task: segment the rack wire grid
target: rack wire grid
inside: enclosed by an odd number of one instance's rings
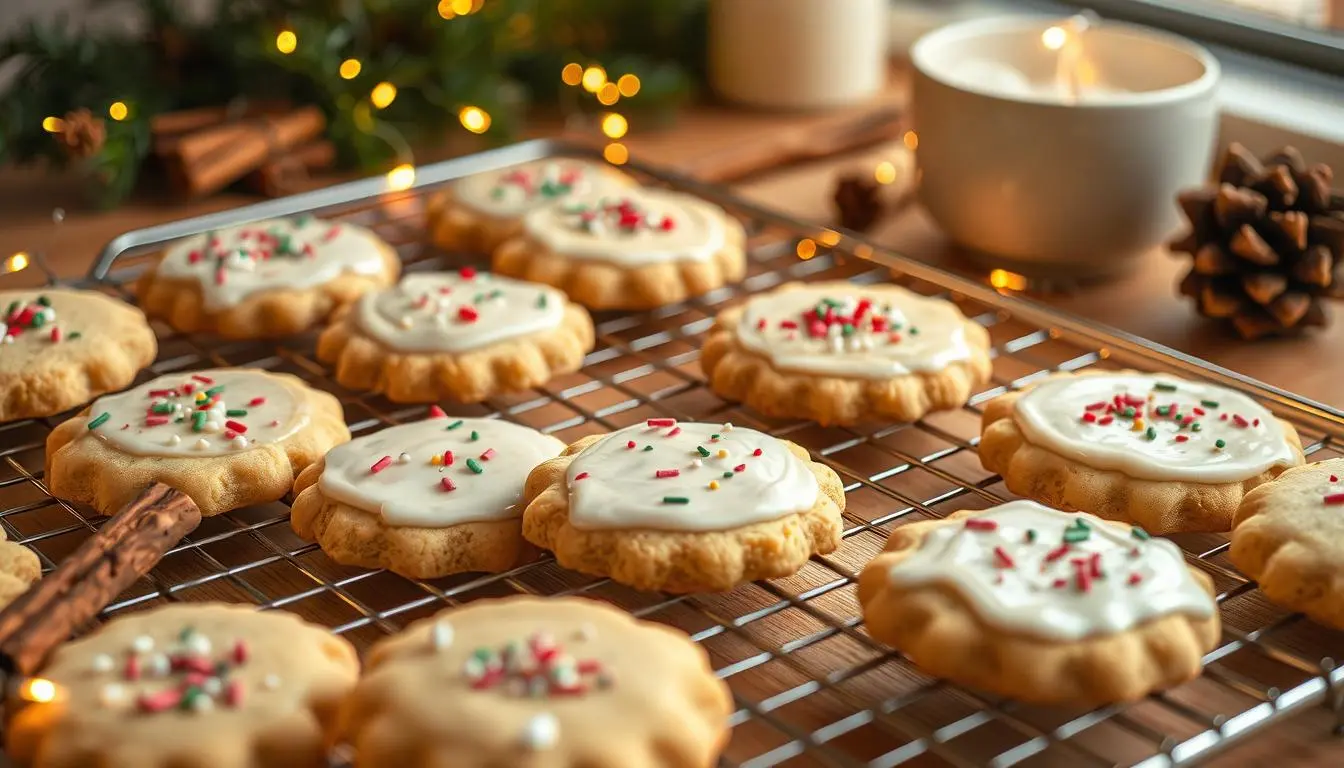
[[[1215,579],[1224,627],[1221,643],[1205,657],[1202,677],[1142,701],[1085,711],[1028,707],[931,678],[866,634],[856,596],[856,574],[881,549],[892,527],[1012,499],[998,476],[983,470],[976,455],[981,407],[995,396],[1057,371],[1130,366],[1208,380],[1249,393],[1298,428],[1313,460],[1339,455],[1344,414],[1115,331],[1099,328],[875,248],[853,236],[792,221],[675,174],[630,164],[644,182],[693,192],[723,206],[749,228],[749,276],[739,284],[650,312],[597,314],[597,344],[581,370],[529,391],[466,406],[444,404],[453,415],[505,418],[569,441],[655,416],[746,424],[799,443],[842,477],[847,497],[842,545],[790,577],[745,585],[727,593],[674,596],[638,591],[562,569],[550,557],[499,575],[466,574],[425,581],[339,565],[291,532],[287,500],[207,519],[103,614],[104,618],[170,601],[227,600],[286,610],[328,626],[361,648],[447,606],[510,594],[584,595],[609,601],[639,616],[679,627],[702,645],[734,692],[733,732],[720,766],[995,766],[1191,765],[1312,709],[1312,734],[1338,723],[1343,676],[1331,656],[1344,637],[1272,605],[1226,560],[1226,535],[1173,536],[1192,563]],[[855,429],[765,418],[710,392],[697,361],[703,337],[719,309],[787,281],[842,278],[861,283],[893,281],[925,294],[944,296],[989,330],[993,340],[994,380],[959,410],[935,413],[916,423],[874,423]],[[593,154],[578,148],[541,140],[421,168],[416,188],[394,194],[378,178],[123,235],[109,244],[81,285],[133,300],[126,287],[164,241],[228,224],[305,212],[369,226],[398,249],[409,272],[489,264],[482,254],[444,253],[425,243],[422,214],[426,193],[451,178],[549,156]],[[103,522],[92,510],[51,497],[43,481],[43,445],[58,416],[0,426],[0,519],[9,538],[33,548],[49,570]],[[425,416],[424,406],[408,407],[337,385],[314,356],[315,333],[273,342],[231,342],[179,334],[157,322],[160,357],[140,381],[167,372],[217,366],[252,366],[291,373],[339,397],[354,435]]]

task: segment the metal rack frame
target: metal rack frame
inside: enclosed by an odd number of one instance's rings
[[[800,443],[841,475],[848,499],[842,547],[812,560],[797,576],[746,585],[726,594],[674,596],[644,593],[560,569],[550,557],[502,575],[467,574],[424,582],[335,564],[290,531],[286,501],[209,518],[144,579],[105,611],[104,617],[172,600],[225,599],[292,611],[333,628],[361,647],[449,604],[514,593],[585,594],[609,600],[643,617],[681,627],[708,650],[717,672],[735,691],[734,735],[720,763],[724,767],[949,765],[954,766],[1192,765],[1306,710],[1330,705],[1339,716],[1344,676],[1330,656],[1343,637],[1273,606],[1225,559],[1226,536],[1188,535],[1172,537],[1218,586],[1225,631],[1198,680],[1132,704],[1082,711],[1030,708],[929,678],[865,633],[854,592],[857,572],[879,550],[892,526],[1010,499],[998,476],[984,472],[975,456],[981,406],[998,394],[1056,370],[1131,366],[1209,380],[1251,394],[1297,427],[1312,458],[1341,455],[1344,413],[1131,336],[1080,321],[878,249],[853,236],[796,222],[675,174],[631,163],[642,180],[700,194],[742,218],[750,234],[748,279],[693,300],[649,312],[597,314],[597,345],[582,370],[535,390],[469,406],[445,406],[451,413],[506,418],[570,440],[656,415],[750,425]],[[917,423],[828,429],[809,422],[767,419],[710,393],[696,363],[702,338],[720,308],[788,280],[843,278],[864,282],[893,280],[920,292],[947,297],[989,330],[994,343],[994,380],[961,410],[932,415]],[[392,193],[376,178],[122,235],[108,245],[80,285],[131,299],[127,286],[155,247],[185,235],[256,219],[309,212],[370,226],[399,251],[410,271],[485,263],[479,255],[443,253],[422,243],[423,200],[432,187],[456,177],[552,155],[592,155],[586,150],[541,140],[418,169],[416,188]],[[0,522],[9,538],[34,548],[48,570],[102,523],[90,510],[51,498],[43,482],[43,445],[56,418],[0,424]],[[343,389],[313,357],[314,334],[273,342],[223,342],[179,334],[157,323],[161,355],[141,380],[170,371],[242,364],[289,372],[339,396],[355,435],[423,416],[423,408],[397,406],[378,396]],[[815,257],[801,259],[794,246],[804,237],[818,244]]]

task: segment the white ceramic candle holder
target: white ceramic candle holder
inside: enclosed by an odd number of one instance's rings
[[[951,25],[923,36],[910,50],[915,72],[913,101],[922,202],[946,233],[985,263],[1030,275],[1074,278],[1101,277],[1124,271],[1143,252],[1165,241],[1180,225],[1174,200],[1178,191],[1204,182],[1217,131],[1216,87],[1221,68],[1209,51],[1181,37],[1133,25],[1013,17],[974,20]]]

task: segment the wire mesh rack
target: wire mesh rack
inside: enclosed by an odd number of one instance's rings
[[[678,626],[704,647],[734,693],[733,733],[721,766],[1059,766],[1195,764],[1307,710],[1327,708],[1316,728],[1337,723],[1344,678],[1332,658],[1344,637],[1272,605],[1227,561],[1224,535],[1179,535],[1172,538],[1217,584],[1224,630],[1199,679],[1135,703],[1084,711],[1027,707],[930,678],[866,634],[856,597],[856,574],[881,548],[892,527],[1014,498],[976,459],[981,406],[997,395],[1058,370],[1134,367],[1204,379],[1247,392],[1297,427],[1313,460],[1341,455],[1344,414],[1114,331],[1098,328],[875,248],[856,238],[781,217],[674,174],[632,164],[643,182],[688,190],[720,204],[744,222],[749,232],[749,276],[740,284],[652,312],[597,314],[597,345],[582,369],[535,390],[448,409],[454,415],[506,418],[569,441],[655,416],[749,425],[799,443],[840,474],[847,494],[843,543],[832,555],[814,557],[796,576],[746,585],[724,594],[673,596],[643,592],[564,570],[549,557],[500,575],[466,574],[424,582],[337,564],[291,532],[287,500],[209,518],[103,614],[103,618],[169,601],[225,600],[287,610],[330,627],[360,648],[446,606],[511,594],[579,594],[604,599],[645,618]],[[712,394],[697,363],[703,335],[722,308],[786,281],[844,278],[860,283],[894,281],[918,292],[946,297],[988,330],[993,340],[994,380],[962,409],[930,415],[918,423],[877,423],[858,428],[823,427],[811,422],[768,419]],[[427,192],[450,178],[557,154],[588,154],[560,143],[533,142],[419,169],[416,188],[390,193],[379,178],[123,235],[110,243],[81,284],[132,300],[127,287],[159,245],[178,237],[234,223],[306,212],[369,226],[397,249],[409,272],[487,264],[482,254],[443,253],[423,241],[423,205]],[[0,425],[0,521],[10,539],[31,547],[49,570],[103,522],[92,510],[50,497],[43,480],[43,445],[58,417]],[[270,343],[230,342],[184,335],[156,323],[160,357],[141,378],[204,367],[252,366],[291,373],[339,397],[354,435],[423,417],[425,411],[338,386],[314,356],[315,333]]]

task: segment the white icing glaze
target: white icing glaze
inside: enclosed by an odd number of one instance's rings
[[[721,531],[772,520],[811,509],[819,491],[817,480],[805,463],[791,453],[782,441],[755,430],[727,425],[685,422],[670,426],[635,425],[610,434],[581,452],[569,466],[566,478],[570,496],[569,522],[579,529],[646,529],[676,531]],[[676,471],[675,477],[657,477],[659,471]],[[666,499],[687,499],[685,504]]]
[[[363,227],[308,217],[265,220],[191,237],[170,246],[157,268],[159,274],[169,279],[194,280],[200,284],[204,306],[213,311],[229,308],[258,293],[281,288],[308,288],[326,283],[345,272],[367,275],[379,274],[385,270],[383,253],[378,237]]]
[[[864,378],[886,378],[916,372],[934,372],[973,355],[965,334],[966,319],[954,305],[944,300],[921,296],[895,285],[860,286],[838,280],[754,296],[745,306],[736,331],[743,346],[768,358],[776,368],[805,372]]]
[[[105,413],[108,417],[87,431],[90,439],[100,439],[119,451],[140,456],[182,457],[206,457],[230,454],[283,440],[309,423],[307,399],[296,383],[261,371],[245,369],[217,369],[166,375],[124,392],[99,398],[91,406],[89,424],[95,424]],[[197,400],[198,394],[221,388],[203,404]],[[206,413],[198,429],[195,413]],[[246,432],[235,432],[237,424],[246,427]]]
[[[919,549],[890,569],[889,578],[893,585],[915,586],[938,582],[954,589],[967,600],[978,618],[999,629],[1051,640],[1068,641],[1126,631],[1151,620],[1174,613],[1205,619],[1216,609],[1213,599],[1192,577],[1179,549],[1169,541],[1132,533],[1087,514],[1068,514],[1028,501],[1014,501],[993,508],[968,519],[928,530]]]
[[[1286,440],[1282,426],[1265,408],[1242,394],[1218,386],[1181,380],[1173,377],[1142,374],[1099,374],[1055,379],[1034,387],[1016,402],[1014,420],[1029,441],[1094,468],[1119,471],[1137,479],[1207,483],[1239,482],[1277,466],[1294,466],[1302,462]],[[1116,403],[1142,417],[1139,429]],[[1175,412],[1166,409],[1175,403]]]
[[[440,528],[471,522],[502,520],[519,517],[522,511],[518,503],[528,474],[537,465],[558,455],[564,448],[563,442],[526,427],[494,419],[459,419],[451,416],[391,427],[335,447],[327,455],[318,486],[325,496],[370,513],[380,513],[389,525]],[[432,462],[451,450],[453,457],[451,466]],[[375,472],[384,456],[392,459]],[[483,470],[476,474],[467,460]],[[447,490],[443,480],[447,479],[454,490]]]
[[[362,295],[354,311],[353,320],[363,331],[391,349],[410,352],[460,352],[489,345],[508,339],[558,327],[563,319],[564,294],[550,287],[472,271],[408,274],[397,287]]]
[[[516,218],[538,207],[574,196],[615,191],[624,187],[618,175],[595,163],[570,159],[548,159],[523,164],[499,171],[477,174],[459,180],[452,185],[455,196],[463,204],[482,213],[499,218]]]
[[[528,234],[554,252],[568,258],[598,260],[625,267],[634,267],[673,261],[705,261],[724,247],[726,236],[723,211],[711,204],[686,194],[653,189],[629,189],[614,195],[595,195],[577,196],[558,205],[537,209],[524,216],[524,227]]]

